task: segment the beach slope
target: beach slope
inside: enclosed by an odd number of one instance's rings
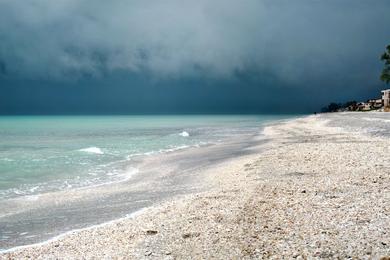
[[[165,259],[215,259],[304,258],[378,258],[390,256],[390,139],[386,136],[371,136],[360,131],[337,127],[333,122],[343,120],[330,114],[296,119],[266,127],[263,132],[267,141],[260,153],[221,163],[208,170],[204,181],[212,183],[214,188],[207,192],[179,197],[175,200],[146,209],[131,217],[112,222],[102,226],[71,233],[41,245],[17,249],[0,255],[2,259],[15,258],[115,258],[138,259],[148,258]],[[362,119],[349,117],[356,125]]]

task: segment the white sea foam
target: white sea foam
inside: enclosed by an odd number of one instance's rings
[[[35,186],[31,188],[30,187],[30,192],[35,192],[38,188],[39,190],[39,186]]]
[[[184,131],[179,134],[179,135],[183,137],[189,137],[190,135],[188,132]]]
[[[66,188],[72,188],[72,184],[70,184],[67,180],[65,181],[64,182],[65,187],[66,185]]]
[[[125,180],[127,180],[134,176],[134,175],[139,173],[139,169],[134,167],[129,167],[126,171],[125,176]]]
[[[18,189],[13,189],[13,192],[18,195],[25,195],[25,192]]]
[[[32,201],[36,201],[41,197],[38,195],[31,195],[23,197],[27,200]]]
[[[172,152],[184,149],[191,147],[187,145],[183,145],[181,146],[175,147],[167,149],[161,150],[160,149],[159,153]],[[195,148],[195,145],[194,146]]]
[[[84,148],[79,150],[79,151],[84,152],[98,154],[104,154],[104,153],[100,148],[96,147],[87,147],[89,148]]]
[[[131,154],[127,156],[126,157],[127,160],[131,160],[133,157],[140,156],[149,156],[158,154],[162,154],[172,152],[189,148],[194,147],[194,148],[198,148],[202,146],[213,144],[216,144],[216,141],[215,143],[209,142],[199,142],[199,143],[191,145],[172,146],[168,146],[169,148],[157,150],[158,151],[153,151],[142,153],[137,153]]]

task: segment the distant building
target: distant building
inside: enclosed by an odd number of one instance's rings
[[[340,104],[332,103],[327,107],[323,109],[323,112],[335,112],[358,111],[371,111],[373,110],[379,112],[390,112],[390,89],[386,89],[381,91],[382,95],[382,97],[378,99],[379,98],[371,99],[367,100],[367,102],[363,102],[349,101],[342,105]]]
[[[357,111],[370,111],[372,108],[370,103],[363,102],[359,102],[357,105]]]
[[[356,111],[358,107],[357,104],[351,104],[353,105],[349,105],[347,108],[348,111]]]
[[[381,91],[382,95],[382,99],[383,105],[385,107],[390,107],[390,89],[385,89],[387,90],[383,90]]]
[[[371,99],[370,101],[369,99],[367,103],[369,103],[372,109],[380,109],[383,105],[383,100],[381,99]]]

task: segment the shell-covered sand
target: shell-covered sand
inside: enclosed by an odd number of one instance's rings
[[[339,128],[327,126],[323,117],[310,116],[267,127],[263,132],[269,141],[264,147],[263,152],[220,164],[209,170],[206,181],[215,184],[211,191],[184,197],[144,210],[132,218],[119,220],[105,225],[72,233],[44,244],[20,249],[0,255],[1,259],[16,258],[51,259],[99,259],[103,258],[148,259],[211,259],[328,258],[379,259],[390,255],[390,139],[386,137],[374,137],[345,131]]]

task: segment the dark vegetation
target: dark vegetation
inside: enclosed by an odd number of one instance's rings
[[[386,48],[386,51],[382,54],[381,59],[381,60],[385,62],[384,68],[382,71],[382,73],[380,79],[386,83],[386,84],[390,83],[390,46],[389,44]]]
[[[355,110],[357,106],[357,102],[355,101],[349,101],[343,104],[341,103],[337,103],[333,102],[331,103],[327,106],[321,109],[321,112],[336,112],[340,110],[341,109],[353,111]]]

